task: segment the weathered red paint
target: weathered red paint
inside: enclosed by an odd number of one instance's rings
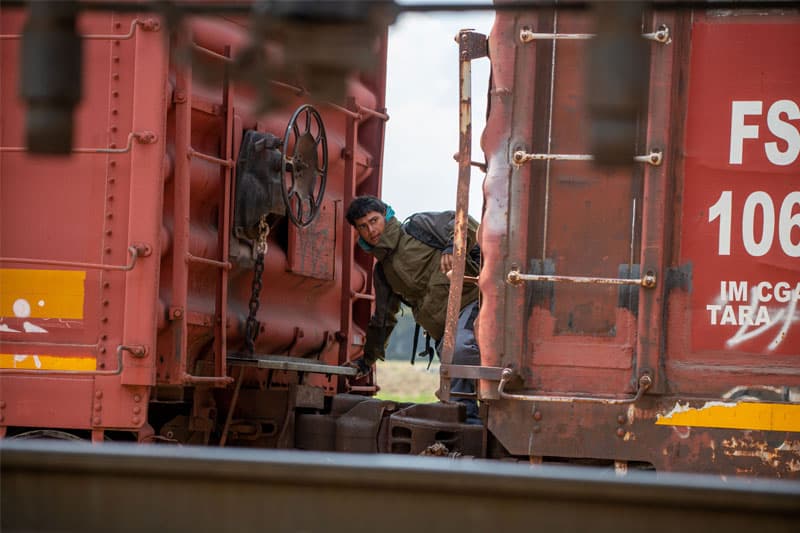
[[[741,237],[729,256],[717,256],[717,225],[708,223],[709,210],[723,190],[735,190],[733,234],[741,233],[742,205],[751,191],[764,191],[775,197],[776,211],[797,186],[789,179],[800,160],[776,170],[766,164],[763,143],[776,140],[774,135],[745,141],[744,166],[728,165],[732,100],[764,100],[763,114],[746,120],[766,133],[768,105],[781,98],[797,101],[798,72],[782,63],[786,50],[798,49],[796,14],[749,15],[718,11],[658,11],[643,18],[643,32],[655,31],[662,23],[670,29],[670,43],[650,43],[648,113],[641,117],[637,154],[662,151],[661,165],[637,165],[625,170],[599,168],[586,161],[513,161],[514,153],[588,154],[585,80],[582,75],[590,41],[520,39],[525,27],[540,33],[592,33],[591,21],[583,12],[498,12],[489,41],[492,72],[489,114],[482,144],[489,163],[484,189],[486,209],[480,234],[484,260],[480,281],[483,299],[478,328],[483,366],[512,368],[514,374],[502,389],[518,398],[498,400],[497,381],[483,378],[479,391],[489,405],[489,429],[513,455],[646,461],[658,469],[798,476],[797,433],[656,426],[656,416],[698,400],[714,401],[750,390],[796,390],[800,382],[796,327],[789,326],[779,346],[769,351],[752,340],[736,346],[724,342],[738,327],[710,329],[706,306],[720,292],[720,280],[787,281],[792,290],[799,280],[797,259],[777,256],[778,233],[771,251],[759,259],[744,261]],[[640,265],[637,277],[653,272],[656,286],[627,289],[595,284],[508,282],[508,272],[617,278],[628,263]],[[644,375],[651,383],[640,400],[627,407],[607,402],[632,397]],[[797,244],[798,229],[791,227],[789,245]],[[762,233],[756,216],[755,239]]]
[[[227,359],[232,351],[240,351],[251,291],[252,257],[249,244],[232,235],[233,172],[244,129],[256,129],[282,137],[294,109],[311,99],[286,83],[270,83],[282,106],[258,115],[253,88],[227,81],[200,81],[202,66],[220,65],[247,45],[247,26],[230,18],[187,19],[173,36],[152,14],[80,13],[77,32],[93,37],[84,41],[83,100],[75,116],[77,154],[61,158],[33,157],[24,152],[24,106],[16,94],[20,39],[7,37],[0,41],[3,67],[0,169],[0,257],[127,265],[131,243],[145,245],[152,251],[127,272],[86,269],[84,318],[39,335],[0,332],[0,353],[40,353],[96,356],[98,370],[73,376],[47,371],[0,370],[0,395],[6,406],[2,426],[52,427],[86,429],[137,429],[146,425],[148,401],[155,386],[225,385],[233,381]],[[308,229],[278,227],[269,236],[259,314],[262,329],[255,346],[258,353],[311,357],[334,366],[359,352],[371,302],[351,296],[371,292],[369,256],[354,255],[349,226],[343,223],[344,202],[353,195],[380,191],[383,134],[385,65],[370,73],[353,73],[347,82],[352,112],[335,103],[315,102],[324,120],[329,145],[328,182],[320,216]],[[0,34],[20,35],[26,14],[23,10],[2,9]],[[314,375],[303,380],[333,393],[340,387],[334,376]],[[177,60],[177,47],[192,48],[203,60],[193,65]],[[137,358],[129,351],[116,352],[120,345],[146,347],[146,356]],[[5,262],[3,268],[71,268]],[[386,36],[376,42],[376,58],[385,62]],[[349,191],[345,192],[345,160],[349,161]],[[250,374],[258,382],[266,379],[267,370]],[[273,383],[292,381],[276,372]],[[356,136],[344,135],[356,123]],[[101,153],[87,153],[86,148],[99,148]]]

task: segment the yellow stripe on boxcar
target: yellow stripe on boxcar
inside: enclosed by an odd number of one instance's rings
[[[55,371],[92,371],[96,370],[96,359],[93,357],[75,357],[44,355],[33,355],[25,354],[21,355],[7,354],[0,354],[0,369],[54,370]]]
[[[720,402],[708,402],[702,407],[696,408],[678,405],[673,411],[665,415],[658,415],[656,425],[760,430],[771,431],[800,431],[800,404],[790,404],[743,402],[734,403]]]
[[[68,319],[83,319],[85,271],[18,269],[0,269],[0,317],[35,318]]]

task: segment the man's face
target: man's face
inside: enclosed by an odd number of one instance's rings
[[[371,246],[376,246],[385,228],[385,215],[379,212],[373,211],[369,211],[366,215],[355,220],[355,227],[360,237]]]

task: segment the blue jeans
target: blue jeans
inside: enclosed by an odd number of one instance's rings
[[[474,333],[474,321],[477,314],[477,301],[468,305],[460,312],[457,324],[453,359],[452,363],[456,365],[464,365],[479,366],[481,363],[479,350]],[[476,389],[475,380],[464,378],[452,378],[450,392],[470,394],[475,394]],[[455,398],[455,401],[466,405],[467,423],[474,424],[482,424],[478,415],[478,407],[476,399],[466,398]],[[436,347],[441,351],[441,345]]]

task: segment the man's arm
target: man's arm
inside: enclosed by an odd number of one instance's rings
[[[385,350],[390,336],[397,322],[396,315],[400,308],[400,298],[392,290],[386,278],[380,263],[376,263],[374,271],[373,282],[375,290],[375,310],[368,325],[364,351],[364,359],[370,366],[378,359],[383,360],[385,356]]]
[[[454,232],[455,220],[452,225],[449,229],[449,241],[447,247],[442,250],[442,254],[440,262],[440,270],[444,275],[453,269]],[[471,251],[477,244],[477,231],[479,224],[474,218],[468,215],[467,228],[467,244],[466,249],[469,257]]]

